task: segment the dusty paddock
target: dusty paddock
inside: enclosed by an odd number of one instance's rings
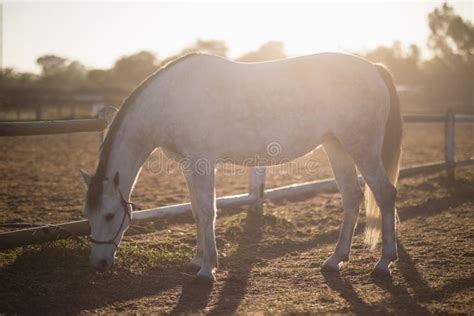
[[[0,253],[0,312],[45,314],[143,312],[186,314],[193,313],[289,313],[293,312],[332,313],[472,313],[474,292],[473,241],[474,167],[458,169],[456,183],[448,183],[442,173],[401,180],[398,206],[400,214],[399,239],[400,260],[394,267],[394,276],[391,282],[372,280],[368,273],[377,259],[377,253],[367,252],[361,241],[364,219],[362,215],[356,233],[351,260],[343,269],[340,275],[322,275],[318,267],[334,248],[342,215],[338,193],[325,192],[304,199],[267,202],[263,215],[253,215],[237,209],[223,210],[217,220],[217,236],[220,253],[220,268],[214,286],[194,280],[194,272],[184,265],[192,255],[195,244],[195,230],[190,215],[132,228],[119,252],[117,264],[112,271],[101,274],[88,269],[88,247],[68,241],[28,247]],[[2,178],[0,195],[1,221],[58,222],[80,218],[83,190],[76,171],[80,167],[92,168],[97,148],[95,134],[0,140],[2,153],[0,171]],[[138,184],[134,198],[146,206],[164,205],[188,200],[184,184],[175,165],[164,163],[167,169],[157,168],[152,159],[147,165]],[[407,126],[404,165],[442,160],[442,129],[428,125]],[[324,156],[318,151],[298,163],[306,168],[287,170],[275,169],[270,171],[268,187],[330,176]],[[218,194],[224,194],[246,191],[246,173],[233,170],[236,176],[224,175],[218,179]],[[457,130],[457,159],[473,156],[472,125],[466,125]],[[305,162],[317,158],[322,163],[316,167]]]

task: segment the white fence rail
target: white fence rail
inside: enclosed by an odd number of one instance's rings
[[[278,199],[291,197],[297,195],[302,195],[324,190],[333,190],[337,188],[335,180],[329,179],[288,185],[265,190],[265,179],[266,169],[261,167],[251,169],[249,180],[249,193],[219,197],[216,203],[218,208],[229,208],[249,205],[252,211],[261,211],[265,199]],[[470,159],[456,162],[454,154],[455,144],[455,122],[474,122],[474,115],[454,114],[448,111],[446,115],[405,115],[403,120],[407,123],[422,123],[445,122],[445,161],[406,168],[401,170],[400,177],[406,177],[422,173],[432,172],[446,169],[449,177],[454,177],[454,166],[474,165],[474,159]],[[0,250],[53,240],[89,234],[89,226],[87,220],[82,220],[61,224],[36,227],[10,232],[0,233]],[[191,203],[185,203],[132,212],[134,222],[147,221],[161,217],[186,213],[191,211]],[[3,133],[2,127],[4,123],[0,123],[0,136],[25,135],[32,135],[22,132],[16,127],[17,133]],[[52,134],[46,129],[41,129],[39,133]],[[83,130],[72,129],[66,132],[83,132]],[[89,131],[97,131],[97,127],[95,127]],[[363,183],[363,179],[359,177],[360,182]],[[51,125],[52,130],[57,130]]]

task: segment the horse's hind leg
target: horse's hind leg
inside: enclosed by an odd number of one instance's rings
[[[333,138],[324,142],[323,146],[329,158],[336,181],[341,194],[342,201],[344,212],[344,219],[342,227],[339,234],[339,238],[334,253],[323,263],[322,271],[338,271],[340,263],[349,260],[349,256],[355,225],[358,217],[360,205],[363,197],[363,193],[359,184],[356,171],[355,163],[337,139]]]
[[[376,201],[380,209],[382,220],[382,256],[374,268],[373,274],[390,275],[390,271],[389,267],[392,262],[397,260],[398,256],[396,243],[395,222],[395,202],[397,191],[395,187],[390,181],[386,173],[379,150],[375,150],[376,146],[372,146],[365,151],[359,151],[352,156],[367,184],[373,193]]]

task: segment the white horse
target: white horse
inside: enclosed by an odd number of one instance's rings
[[[378,242],[381,226],[383,243],[381,257],[373,271],[385,275],[390,275],[389,265],[397,259],[395,227],[395,208],[396,188],[401,152],[400,148],[402,127],[398,97],[390,74],[384,67],[350,55],[335,53],[322,53],[313,55],[260,63],[240,63],[207,54],[191,54],[171,63],[148,78],[127,98],[112,124],[102,146],[99,163],[95,175],[82,174],[88,187],[85,210],[91,229],[91,264],[102,270],[111,267],[123,234],[131,222],[129,199],[142,165],[150,154],[159,146],[170,157],[179,161],[186,161],[186,179],[191,198],[193,213],[197,226],[197,253],[191,262],[199,268],[198,276],[214,280],[218,261],[214,230],[216,214],[215,191],[215,162],[221,159],[245,166],[261,166],[286,162],[307,154],[322,144],[327,153],[342,196],[344,219],[335,251],[323,264],[323,269],[338,271],[341,263],[348,260],[352,238],[363,194],[357,179],[356,165],[371,190],[366,190],[367,211],[366,240],[373,247]],[[267,152],[268,145],[276,142],[281,150],[276,154]]]

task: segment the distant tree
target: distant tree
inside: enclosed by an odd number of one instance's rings
[[[87,81],[90,87],[95,88],[99,88],[103,89],[110,85],[109,80],[111,76],[111,72],[110,70],[100,69],[93,69],[88,71],[87,76]]]
[[[71,61],[62,57],[54,55],[45,55],[38,58],[37,61],[42,70],[42,75],[40,79],[40,83],[47,86],[53,86],[56,88],[60,88],[73,89],[78,88],[83,85],[85,80],[87,71],[84,65],[77,61]]]
[[[147,51],[143,51],[130,55],[124,56],[117,60],[110,71],[109,84],[115,86],[125,89],[129,89],[137,85],[156,70],[158,66],[158,60],[154,53]],[[94,76],[103,76],[104,74],[100,74],[96,72],[91,75]]]
[[[16,78],[17,83],[20,85],[24,85],[26,86],[34,84],[38,79],[39,76],[35,74],[26,72],[24,73],[19,73]]]
[[[228,47],[224,41],[216,40],[206,40],[198,39],[195,43],[187,47],[181,51],[180,55],[182,55],[194,52],[203,52],[212,54],[224,57],[226,57],[228,52]]]
[[[2,68],[4,69],[0,69],[0,86],[4,86],[13,84],[17,79],[17,74],[13,68]]]
[[[72,61],[68,63],[68,64],[65,68],[65,70],[63,74],[63,80],[66,80],[70,85],[74,87],[78,87],[83,84],[86,77],[87,71],[85,66],[81,63],[77,61]]]
[[[378,62],[387,66],[395,76],[396,81],[398,84],[413,85],[418,84],[421,76],[420,63],[421,65],[420,54],[420,50],[418,46],[414,44],[410,45],[408,49],[404,49],[400,41],[396,41],[390,46],[380,46],[374,49],[361,54],[364,57],[373,62]]]
[[[435,8],[428,16],[428,23],[431,32],[428,39],[428,46],[435,56],[423,64],[423,69],[425,76],[425,81],[431,95],[438,102],[443,102],[446,106],[463,111],[473,111],[474,105],[474,27],[471,22],[463,20],[460,16],[456,14],[453,8],[446,3],[439,8]]]
[[[282,42],[276,41],[270,41],[263,44],[260,48],[255,51],[249,52],[236,59],[239,61],[246,62],[255,62],[269,60],[280,59],[286,57],[284,45]]]
[[[223,57],[227,57],[228,47],[224,41],[216,40],[207,40],[197,39],[196,42],[188,46],[181,50],[178,54],[170,56],[165,59],[161,62],[160,66],[163,66],[173,61],[191,53],[196,53],[198,52],[203,53],[207,53]]]
[[[465,61],[472,61],[472,57],[474,53],[474,26],[471,22],[463,20],[460,16],[455,14],[454,9],[446,3],[444,3],[441,8],[435,8],[428,16],[428,22],[431,33],[428,39],[428,46],[438,58],[450,58],[454,55],[458,55]]]
[[[39,76],[38,75],[26,72],[24,73],[20,73],[16,72],[13,68],[5,68],[0,70],[0,87],[4,87],[25,86],[30,86],[34,84],[38,81]]]
[[[38,58],[37,59],[37,63],[41,68],[43,77],[53,76],[59,73],[64,71],[66,64],[67,59],[65,58],[54,55],[45,55]]]

